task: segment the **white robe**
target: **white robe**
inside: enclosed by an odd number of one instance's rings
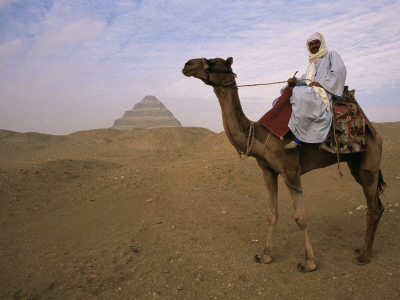
[[[288,126],[297,139],[303,142],[310,143],[321,143],[326,140],[332,121],[332,112],[328,110],[326,106],[321,99],[317,98],[312,88],[307,87],[305,81],[298,81],[293,91],[290,101],[292,105],[292,114]],[[315,61],[316,73],[314,81],[319,83],[326,91],[331,105],[333,96],[341,97],[343,92],[347,73],[346,68],[341,58],[337,52],[333,51],[329,51],[325,56]]]

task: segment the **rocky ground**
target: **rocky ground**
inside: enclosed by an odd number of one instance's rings
[[[7,299],[398,299],[400,295],[400,237],[399,233],[400,213],[399,200],[400,164],[400,123],[375,124],[384,141],[382,171],[388,186],[382,199],[386,209],[377,232],[371,263],[363,267],[352,263],[354,249],[362,245],[365,227],[365,202],[361,188],[352,178],[345,164],[340,164],[345,177],[340,178],[336,165],[303,175],[304,198],[309,219],[309,231],[319,270],[304,275],[296,270],[297,263],[303,260],[302,239],[293,218],[292,204],[286,189],[280,179],[279,210],[280,214],[273,254],[274,262],[268,265],[253,263],[253,257],[262,251],[267,233],[267,206],[262,175],[254,159],[240,160],[224,134],[197,128],[134,129],[126,132],[107,129],[79,132],[66,136],[55,136],[33,133],[0,132],[0,298]]]

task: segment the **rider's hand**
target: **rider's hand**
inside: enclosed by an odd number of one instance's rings
[[[289,78],[287,82],[288,82],[288,86],[290,87],[294,87],[296,84],[296,78],[294,77],[290,78]]]
[[[323,87],[317,82],[312,82],[307,86],[311,87],[315,86],[319,87]]]

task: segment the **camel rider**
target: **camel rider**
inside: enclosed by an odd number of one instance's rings
[[[292,95],[290,99],[292,106],[292,112],[288,126],[296,138],[286,145],[284,149],[296,149],[302,142],[311,143],[322,143],[326,140],[332,121],[332,114],[331,109],[332,97],[341,97],[343,92],[346,78],[346,68],[341,58],[337,52],[327,50],[322,34],[316,32],[308,38],[306,45],[309,52],[309,64],[306,75],[306,80],[301,81],[296,79],[295,77],[288,80],[288,85],[293,88]]]

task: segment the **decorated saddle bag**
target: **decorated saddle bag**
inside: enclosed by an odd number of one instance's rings
[[[365,147],[365,141],[366,129],[369,129],[374,137],[376,136],[376,132],[372,125],[367,118],[361,108],[358,104],[354,96],[355,92],[354,90],[349,91],[346,85],[342,97],[334,98],[332,103],[333,109],[333,116],[332,125],[325,144],[335,153],[348,153],[364,151]]]

